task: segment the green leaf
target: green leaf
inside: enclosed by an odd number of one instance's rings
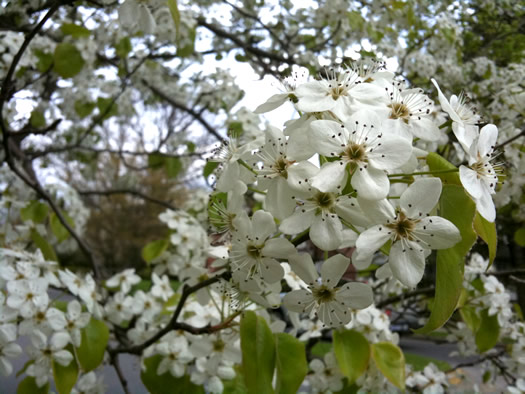
[[[189,37],[188,37],[190,42],[185,45],[186,46],[181,46],[180,41],[178,41],[178,45],[176,53],[178,57],[184,58],[189,56],[194,53],[195,40],[196,36],[196,30],[194,29],[190,29],[188,33]]]
[[[520,246],[523,247],[525,247],[525,227],[522,227],[515,232],[513,238],[515,243]]]
[[[308,371],[308,366],[306,358],[305,347],[303,343],[291,335],[284,333],[278,333],[274,335],[276,347],[276,367],[277,373],[276,388],[275,392],[284,394],[288,393],[293,394],[297,393]]]
[[[76,75],[80,72],[83,67],[85,62],[77,48],[73,44],[64,42],[57,45],[54,52],[54,69],[57,74],[64,78],[68,78],[72,77]]]
[[[392,343],[386,342],[380,342],[371,345],[371,353],[377,367],[388,380],[395,386],[402,390],[405,388],[405,359],[403,353],[400,348]]]
[[[34,49],[33,52],[38,59],[36,66],[37,70],[42,73],[46,72],[52,67],[54,59],[53,55],[45,52],[40,49]]]
[[[59,242],[66,240],[70,235],[69,231],[63,226],[58,217],[53,211],[50,216],[50,226],[53,233]],[[70,226],[74,228],[74,223],[73,221],[66,212],[62,212],[62,214]]]
[[[484,309],[481,313],[481,320],[478,331],[476,332],[475,341],[478,348],[481,353],[491,349],[497,344],[499,337],[500,328],[498,323],[497,314],[490,316],[488,313],[488,309]]]
[[[28,376],[20,382],[17,389],[17,394],[48,394],[50,386],[49,382],[42,386],[43,387],[38,387],[36,383],[35,378],[30,376]]]
[[[60,29],[64,34],[65,35],[69,35],[75,38],[78,38],[87,37],[91,35],[91,31],[88,29],[82,26],[77,25],[73,23],[63,23]]]
[[[332,350],[332,346],[331,342],[319,341],[311,348],[311,354],[320,358],[323,358],[325,354],[331,351]]]
[[[41,202],[37,200],[33,200],[27,205],[24,208],[20,209],[20,216],[22,220],[26,221],[30,220],[35,223],[42,223],[47,217],[49,209],[47,204]]]
[[[463,320],[467,326],[472,332],[476,332],[478,330],[480,323],[480,318],[477,313],[475,307],[466,305],[459,309],[459,311],[461,316]]]
[[[171,178],[175,178],[179,174],[183,167],[182,162],[179,157],[165,157],[164,162],[165,167],[167,175]]]
[[[430,170],[436,172],[435,176],[437,176],[442,180],[443,184],[453,184],[461,186],[461,182],[459,176],[459,172],[451,172],[439,173],[438,171],[456,170],[458,168],[438,154],[433,152],[427,154],[426,160]]]
[[[54,261],[58,261],[56,254],[52,246],[33,228],[30,235],[32,240],[35,244],[42,252],[43,256],[46,260]]]
[[[240,330],[242,358],[242,368],[248,393],[262,394],[269,393],[273,393],[272,382],[275,365],[275,348],[273,336],[266,322],[262,317],[258,316],[252,311],[247,311],[242,318]]]
[[[106,98],[102,97],[98,97],[97,100],[97,104],[96,104],[99,110],[100,115],[104,114],[102,118],[104,120],[109,118],[118,114],[118,106],[116,102],[114,102],[114,99],[110,97]]]
[[[436,280],[435,301],[430,317],[425,326],[415,331],[417,333],[427,333],[441,327],[450,317],[456,308],[462,289],[464,259],[477,238],[472,225],[475,213],[475,204],[465,192],[461,186],[451,185],[444,185],[440,201],[440,215],[455,224],[461,233],[462,240],[453,247],[448,249],[437,251],[436,267]]]
[[[132,48],[131,41],[129,37],[123,37],[115,46],[116,54],[121,58],[126,58],[129,53],[131,52]]]
[[[228,136],[232,137],[233,138],[237,138],[241,136],[243,132],[243,126],[242,122],[230,122],[228,126]]]
[[[162,155],[157,153],[152,153],[148,155],[148,167],[152,168],[153,169],[158,169],[164,166],[165,156]]]
[[[54,382],[55,380],[55,385],[59,394],[69,394],[74,386],[77,380],[79,373],[79,368],[75,358],[66,366],[63,366],[54,361],[52,363]],[[73,354],[74,354],[73,345],[69,345],[65,348]]]
[[[77,348],[77,356],[79,363],[82,368],[83,372],[88,372],[98,367],[102,363],[109,338],[109,330],[105,323],[92,317],[89,324],[81,330],[82,337],[80,347]]]
[[[192,153],[195,152],[196,148],[196,144],[190,141],[186,141],[185,143],[188,149],[188,152]]]
[[[244,394],[247,392],[246,387],[244,383],[244,379],[240,370],[240,366],[234,366],[236,375],[233,379],[224,381],[223,382],[224,389],[222,394]]]
[[[492,264],[496,256],[497,248],[497,241],[498,243],[497,235],[496,226],[495,222],[489,222],[480,215],[479,212],[476,212],[474,223],[474,229],[478,236],[482,238],[484,242],[488,245],[489,253],[489,263],[486,269],[488,270]]]
[[[168,392],[171,394],[204,394],[205,392],[203,388],[195,385],[190,381],[189,375],[185,375],[179,378],[174,377],[169,371],[158,376],[157,371],[158,367],[163,358],[161,355],[157,355],[147,358],[143,361],[145,369],[141,369],[141,379],[150,394],[163,394]]]
[[[146,263],[150,263],[153,260],[159,256],[166,250],[169,245],[169,241],[165,239],[161,239],[159,240],[153,241],[144,246],[141,254],[143,259]]]
[[[168,0],[167,2],[172,18],[173,19],[176,31],[176,35],[177,39],[178,40],[180,36],[180,13],[178,7],[177,0]]]
[[[360,333],[354,330],[346,330],[342,331],[333,331],[333,342],[334,352],[339,366],[343,374],[348,378],[349,384],[354,383],[366,370],[368,366],[370,357],[370,346],[368,340]]]
[[[219,162],[209,161],[205,164],[203,171],[203,176],[206,178],[208,178],[219,165]]]
[[[46,123],[46,121],[43,113],[37,110],[33,110],[31,113],[29,121],[30,125],[35,128],[41,128],[45,127]]]
[[[97,105],[93,102],[80,100],[76,100],[74,104],[74,108],[76,113],[78,114],[80,118],[84,118],[90,115],[95,107]]]
[[[405,352],[404,354],[406,363],[411,365],[417,371],[421,371],[430,363],[434,364],[442,371],[447,371],[451,369],[451,365],[448,362],[436,359],[432,357],[420,355],[420,354],[409,353]]]

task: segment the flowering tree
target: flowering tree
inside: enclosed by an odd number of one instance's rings
[[[329,1],[302,8],[288,2],[136,0],[3,0],[0,16],[1,58],[0,127],[2,131],[0,292],[0,373],[20,376],[19,393],[48,392],[52,384],[58,392],[105,392],[99,373],[104,364],[113,366],[126,393],[132,391],[118,359],[124,354],[140,357],[142,382],[150,392],[255,392],[444,391],[458,368],[427,358],[422,361],[401,349],[394,323],[412,316],[419,322],[415,333],[456,343],[459,355],[477,357],[466,365],[481,365],[485,382],[505,378],[510,392],[524,392],[525,347],[523,314],[502,282],[508,278],[521,284],[522,267],[494,270],[498,234],[520,254],[525,243],[523,203],[523,116],[525,111],[523,2]],[[111,212],[134,201],[141,220],[132,225],[139,235],[141,265],[116,268],[98,240],[108,238],[106,229],[91,220],[104,204]],[[244,95],[227,66],[244,63],[261,76],[278,77],[283,87],[248,110],[237,105]],[[273,120],[273,112],[284,106],[295,113],[282,125]],[[28,360],[21,371],[13,371],[12,359],[24,352]],[[148,233],[147,214],[157,218],[162,230]],[[158,178],[162,192],[147,183]]]

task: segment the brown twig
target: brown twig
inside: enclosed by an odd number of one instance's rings
[[[147,195],[139,191],[130,189],[111,189],[109,190],[76,190],[81,195],[87,196],[92,195],[99,195],[108,196],[118,194],[128,194],[167,208],[172,210],[176,210],[178,208],[168,202],[161,200],[155,198]]]

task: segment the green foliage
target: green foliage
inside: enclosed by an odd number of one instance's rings
[[[96,106],[96,104],[92,102],[88,101],[79,100],[75,101],[74,106],[75,111],[81,119],[86,117],[90,115]]]
[[[59,394],[69,394],[74,386],[78,378],[79,374],[79,368],[76,360],[75,361],[75,357],[67,366],[63,366],[54,361],[52,366],[55,385]],[[67,350],[74,354],[73,345],[68,345],[65,350]]]
[[[218,162],[208,161],[205,165],[203,171],[203,176],[206,178],[208,178],[219,165],[219,163]]]
[[[463,320],[469,329],[475,332],[478,330],[480,323],[480,319],[478,315],[477,316],[476,308],[472,306],[466,305],[459,309],[460,314]]]
[[[308,366],[306,358],[305,348],[304,344],[293,336],[285,333],[278,333],[274,335],[276,350],[276,358],[275,356],[277,376],[276,385],[276,393],[287,394],[296,394],[308,371]]]
[[[31,113],[29,121],[31,126],[35,128],[43,128],[46,124],[45,116],[42,112],[37,110],[33,110]]]
[[[173,178],[177,177],[183,168],[183,165],[181,160],[177,157],[165,157],[164,161],[166,172],[169,178]]]
[[[179,378],[173,377],[169,371],[159,375],[157,373],[157,369],[163,358],[161,355],[157,355],[144,359],[144,363],[145,369],[141,370],[141,379],[150,394],[163,394],[167,392],[171,394],[204,394],[205,392],[203,388],[195,385],[190,381],[189,375],[185,375]]]
[[[85,62],[77,48],[71,43],[64,42],[57,45],[54,52],[54,71],[62,77],[65,78],[70,78],[76,75],[81,71],[83,67]]]
[[[79,38],[88,37],[91,35],[91,31],[88,29],[82,26],[72,23],[63,23],[60,29],[64,34],[65,35],[69,35],[75,38]]]
[[[525,247],[525,227],[523,227],[515,231],[513,238],[515,243],[520,246],[523,247]]]
[[[22,380],[19,384],[17,390],[17,394],[48,394],[50,386],[49,382],[42,386],[43,387],[38,387],[34,377],[28,376]]]
[[[107,119],[118,114],[118,106],[114,99],[110,97],[106,98],[102,97],[98,97],[97,100],[96,106],[97,106],[99,110],[99,114],[101,115],[103,120]]]
[[[498,239],[497,234],[496,226],[495,222],[489,222],[482,217],[477,211],[476,213],[474,223],[474,229],[478,236],[488,245],[489,253],[489,264],[487,270],[489,269],[493,262],[496,256]]]
[[[404,356],[407,364],[410,364],[414,370],[418,371],[422,371],[428,364],[432,363],[437,366],[439,370],[443,371],[447,371],[451,369],[451,365],[448,362],[436,359],[432,357],[406,352],[404,352]]]
[[[319,341],[311,348],[310,353],[314,356],[320,357],[320,358],[324,357],[324,355],[332,350],[332,346],[331,342]]]
[[[405,388],[405,359],[403,353],[400,348],[392,343],[386,342],[381,342],[372,344],[371,349],[372,358],[378,368],[387,379],[395,386],[402,390]]]
[[[349,384],[354,383],[366,370],[368,366],[370,357],[370,345],[367,339],[360,333],[354,330],[340,330],[333,333],[333,340],[334,352],[339,366],[343,374],[348,378]]]
[[[50,215],[50,226],[53,233],[59,242],[66,240],[70,235],[69,231],[63,226],[58,217],[53,211]],[[65,219],[69,225],[69,226],[74,227],[74,223],[71,217],[67,213],[63,211],[62,214]]]
[[[38,248],[40,249],[45,260],[54,261],[58,261],[58,258],[52,246],[40,235],[36,229],[31,229],[31,234],[30,232],[31,239]]]
[[[131,41],[129,37],[122,37],[115,46],[116,54],[121,58],[126,58],[129,53],[131,52],[132,48],[132,46]]]
[[[24,208],[20,209],[20,215],[22,220],[26,221],[30,220],[35,223],[42,223],[47,217],[49,209],[47,204],[41,202],[37,200],[33,200],[27,205]]]
[[[448,172],[440,173],[440,171],[451,171],[458,170],[457,167],[438,154],[433,152],[429,152],[426,158],[426,161],[429,167],[430,171],[435,172],[438,177],[442,180],[443,184],[453,184],[461,186],[461,182],[459,176],[459,172]]]
[[[37,58],[38,60],[36,66],[37,70],[42,73],[43,73],[47,71],[52,67],[54,59],[53,55],[45,52],[40,49],[34,49],[33,52]]]
[[[166,239],[161,239],[159,240],[153,241],[144,246],[141,254],[143,259],[146,263],[150,263],[153,260],[159,256],[166,250],[169,245],[169,241]]]
[[[483,353],[484,352],[491,349],[497,344],[499,337],[500,328],[498,323],[497,314],[490,316],[488,313],[488,309],[484,309],[481,313],[480,320],[480,324],[475,336],[475,341],[479,351]]]
[[[109,338],[109,330],[106,324],[99,320],[91,318],[89,324],[81,330],[82,337],[81,340],[81,345],[76,350],[78,361],[84,372],[88,372],[98,367],[102,363]]]
[[[246,387],[248,393],[254,393],[258,394],[273,393],[272,382],[275,364],[275,344],[273,336],[265,320],[261,316],[257,316],[254,311],[247,311],[242,317],[240,329],[242,360],[242,369]]]
[[[465,257],[477,238],[472,225],[475,213],[475,204],[466,194],[462,186],[450,185],[444,185],[440,201],[440,213],[442,217],[449,220],[459,229],[462,240],[453,247],[448,249],[438,251],[436,265],[436,285],[434,306],[430,317],[425,326],[415,331],[419,333],[427,333],[441,327],[450,318],[458,303],[462,288],[464,261]]]

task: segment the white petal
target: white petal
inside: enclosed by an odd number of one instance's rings
[[[337,199],[337,203],[335,209],[338,216],[347,221],[353,225],[359,227],[367,227],[371,224],[369,220],[361,208],[359,203],[357,199],[346,196],[342,196]]]
[[[387,264],[384,264],[376,270],[376,278],[380,280],[384,279],[388,279],[392,277],[393,275],[389,263],[385,263]]]
[[[310,227],[313,222],[315,218],[315,211],[311,210],[306,212],[302,212],[301,208],[298,208],[292,215],[284,220],[281,224],[279,228],[284,234],[298,234],[304,231]]]
[[[476,204],[476,208],[480,214],[485,219],[490,222],[494,222],[496,215],[495,207],[492,198],[491,194],[487,192],[484,192],[479,199],[475,199]],[[483,182],[481,187],[487,187]]]
[[[257,210],[254,214],[252,218],[252,232],[253,236],[259,239],[259,241],[263,241],[276,231],[276,225],[273,216],[268,212],[261,210]]]
[[[441,91],[435,79],[431,79],[432,82],[435,86],[438,91],[438,96],[440,104],[443,110],[448,113],[450,117],[453,121],[462,123],[461,119],[457,114],[452,107],[449,102]]]
[[[315,120],[310,124],[311,132],[309,133],[310,143],[313,149],[320,154],[329,157],[333,154],[336,155],[343,151],[348,141],[347,135],[347,131],[343,126],[343,125],[337,122],[329,120]]]
[[[407,246],[403,246],[401,242],[395,242],[390,250],[389,263],[394,277],[402,283],[410,288],[414,288],[421,280],[423,276],[425,267],[425,259],[423,250],[418,245],[413,242],[408,241],[403,243]]]
[[[383,246],[391,237],[390,231],[383,225],[377,225],[368,229],[360,234],[356,242],[356,247],[362,257],[369,256],[373,254]]]
[[[262,279],[266,282],[270,284],[280,281],[284,276],[284,270],[280,263],[273,259],[269,258],[263,258],[261,261],[262,268],[261,269],[261,273]]]
[[[475,198],[479,198],[482,192],[481,181],[478,177],[478,174],[473,170],[463,165],[459,166],[459,172],[460,180],[463,186],[470,195]]]
[[[424,117],[418,120],[410,120],[410,130],[414,136],[426,141],[438,141],[441,137],[442,133],[438,127],[431,119]]]
[[[300,313],[305,311],[306,306],[313,301],[312,293],[306,290],[294,290],[284,296],[283,300],[283,304],[287,309],[291,311]]]
[[[369,165],[367,168],[361,167],[354,172],[351,181],[352,187],[358,192],[359,197],[372,200],[378,200],[384,198],[388,195],[390,184],[387,174],[382,170],[375,169]]]
[[[81,307],[80,303],[76,300],[72,300],[74,301],[69,302],[68,307],[67,305],[68,316],[70,320],[76,320],[80,317],[81,311]]]
[[[484,157],[492,152],[496,143],[498,135],[498,130],[496,126],[492,124],[488,124],[481,129],[477,146],[478,146],[478,152],[481,157]]]
[[[363,309],[369,307],[373,302],[373,293],[372,288],[368,285],[364,283],[356,282],[351,282],[344,285],[337,293],[337,299],[343,301],[345,305],[355,309]]]
[[[299,253],[292,256],[288,259],[291,267],[294,272],[305,282],[309,285],[311,285],[317,281],[318,274],[310,254],[306,253]]]
[[[67,333],[63,332],[57,332],[52,335],[50,342],[51,346],[53,350],[63,349],[69,342],[70,337]]]
[[[287,158],[291,160],[300,161],[307,160],[315,154],[315,149],[311,146],[307,132],[308,132],[308,128],[307,130],[299,130],[290,135],[290,137],[288,140],[287,154]]]
[[[324,213],[316,216],[310,230],[310,240],[319,248],[326,251],[337,249],[342,244],[342,225],[337,215],[325,214]]]
[[[428,214],[436,205],[440,198],[442,187],[441,180],[438,178],[421,178],[412,183],[403,193],[400,198],[400,206],[407,215],[411,218],[417,218]]]
[[[352,263],[356,269],[361,270],[363,270],[369,267],[372,262],[373,258],[373,254],[366,254],[360,253],[360,249],[356,249],[352,254],[351,259]]]
[[[12,373],[13,369],[12,365],[9,360],[5,357],[0,356],[0,374],[1,374],[6,377],[10,375]]]
[[[273,180],[273,181],[268,189],[265,201],[265,208],[274,215],[275,218],[281,220],[291,215],[296,205],[295,200],[291,197],[295,194],[287,182],[284,178],[280,177]]]
[[[386,199],[376,200],[367,200],[359,197],[358,199],[360,206],[365,213],[373,222],[373,223],[380,224],[386,223],[395,219],[395,212],[394,208],[390,202]]]
[[[336,161],[327,163],[322,166],[320,171],[312,179],[312,186],[318,189],[323,192],[330,192],[338,190],[338,187],[343,187],[345,182],[346,174],[346,165],[341,161]]]
[[[331,257],[324,262],[321,267],[321,273],[323,284],[327,285],[327,286],[332,288],[336,286],[346,271],[350,263],[350,259],[340,254],[338,254]]]
[[[375,146],[368,156],[370,164],[379,169],[389,170],[393,170],[398,168],[404,164],[410,159],[412,152],[412,145],[407,139],[393,135],[383,134],[381,139],[376,140],[381,142],[381,145]]]
[[[258,106],[253,112],[257,114],[259,114],[271,111],[277,108],[283,104],[288,98],[289,93],[282,93],[280,94],[276,94],[272,96],[264,103]]]
[[[54,360],[58,363],[63,366],[68,366],[73,359],[72,355],[69,351],[65,350],[61,350],[59,351],[54,353],[53,356]]]
[[[266,241],[265,245],[262,250],[262,255],[269,257],[286,259],[293,254],[297,252],[294,246],[291,242],[284,238],[277,238]]]
[[[460,232],[454,224],[446,219],[436,216],[429,217],[426,217],[416,224],[416,228],[414,230],[414,235],[419,239],[428,244],[431,249],[446,249],[452,247],[461,240]]]

